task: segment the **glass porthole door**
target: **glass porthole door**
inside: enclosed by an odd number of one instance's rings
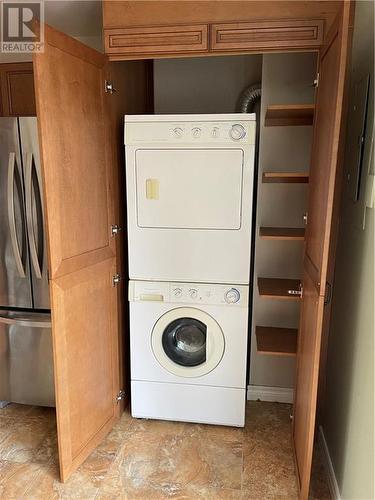
[[[203,311],[193,308],[176,308],[163,315],[155,324],[152,334],[152,349],[157,360],[167,370],[175,375],[185,377],[197,377],[209,373],[218,365],[224,353],[225,344],[222,330],[216,321],[209,315]]]
[[[171,322],[164,331],[162,337],[162,345],[165,352],[172,361],[182,366],[198,366],[206,361],[206,342],[207,328],[205,324],[198,320],[191,318],[181,318]]]

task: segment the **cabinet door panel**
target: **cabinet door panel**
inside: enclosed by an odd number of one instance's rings
[[[149,58],[155,55],[181,54],[192,52],[205,52],[208,48],[208,27],[205,23],[200,25],[185,25],[130,28],[112,29],[105,30],[105,50],[111,59],[122,59],[131,58],[135,59],[144,58]]]
[[[309,48],[318,47],[322,44],[324,22],[321,20],[288,20],[247,22],[227,23],[213,24],[211,30],[211,43],[210,48],[214,51],[242,51],[275,49],[275,47],[283,48]]]
[[[36,88],[38,104],[38,116],[41,132],[40,136],[42,145],[46,191],[47,215],[49,223],[50,255],[51,262],[50,273],[51,279],[110,257],[114,255],[113,242],[110,236],[110,226],[108,210],[109,201],[107,188],[110,179],[106,163],[105,122],[103,118],[104,66],[104,57],[95,51],[87,48],[87,55],[79,53],[77,58],[69,52],[74,51],[74,46],[67,45],[63,50],[47,43],[45,54],[37,55],[35,60]]]
[[[117,358],[117,345],[113,333],[116,329],[117,313],[116,303],[117,289],[111,283],[112,277],[116,270],[115,258],[111,258],[51,281],[52,293],[52,316],[54,335],[55,369],[56,375],[56,401],[58,417],[58,432],[62,475],[64,479],[87,457],[87,446],[94,447],[99,443],[103,436],[111,427],[116,416],[116,407],[114,403],[117,393],[115,388],[118,384],[113,366]]]
[[[341,150],[344,138],[344,94],[347,77],[349,51],[351,44],[353,9],[353,2],[344,2],[341,12],[326,39],[323,47],[320,52],[319,83],[317,94],[312,150],[312,160],[309,179],[308,223],[306,231],[305,242],[303,293],[297,355],[296,386],[295,390],[293,436],[298,477],[300,488],[300,500],[308,499],[315,425],[320,357],[324,311],[325,293],[330,245],[334,244],[334,233],[338,221],[333,218],[333,206],[335,191],[335,184],[339,185],[340,167],[339,149]]]
[[[116,254],[114,238],[110,238],[110,225],[113,221],[112,170],[111,156],[108,152],[108,136],[105,132],[106,116],[104,102],[108,95],[104,95],[105,59],[103,55],[46,26],[44,52],[34,56],[35,82],[42,168],[44,182],[49,256],[57,420],[61,478],[65,480],[83,461],[111,428],[119,413],[115,397],[120,390],[119,373],[117,291],[112,285],[112,277],[116,272]]]

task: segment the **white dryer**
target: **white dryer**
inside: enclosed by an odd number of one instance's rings
[[[234,285],[220,285],[130,281],[129,286],[130,316],[130,333],[132,413],[133,417],[186,421],[225,425],[244,426],[245,419],[248,306],[248,286]]]
[[[249,284],[255,137],[255,114],[219,114],[215,115],[143,115],[125,117],[126,170],[127,188],[129,257],[129,279],[146,280]]]

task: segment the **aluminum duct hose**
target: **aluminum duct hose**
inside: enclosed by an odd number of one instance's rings
[[[237,107],[237,111],[243,113],[248,113],[253,112],[254,105],[260,100],[261,96],[261,83],[257,83],[249,86],[241,93],[238,103]]]

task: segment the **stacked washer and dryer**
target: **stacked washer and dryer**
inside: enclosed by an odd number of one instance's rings
[[[141,115],[125,117],[125,133],[128,218],[131,383],[131,408],[133,417],[184,421],[237,426],[244,426],[245,416],[251,241],[256,114],[218,114],[214,115]]]

